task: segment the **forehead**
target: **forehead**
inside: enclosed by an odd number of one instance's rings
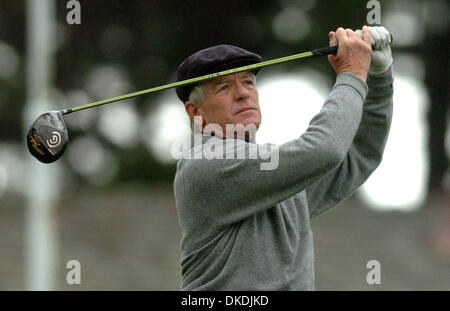
[[[221,77],[215,78],[207,82],[208,83],[206,84],[215,85],[222,83],[226,81],[233,80],[235,75],[238,78],[245,78],[249,76],[254,77],[254,74],[250,71],[246,71],[242,72],[228,75]]]

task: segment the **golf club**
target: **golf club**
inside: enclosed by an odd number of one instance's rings
[[[338,50],[337,45],[312,50],[298,54],[231,69],[198,77],[176,82],[132,93],[72,108],[56,111],[49,111],[41,114],[31,126],[27,133],[27,145],[30,153],[41,162],[46,163],[51,163],[59,159],[65,151],[68,141],[68,134],[67,127],[62,116],[74,112],[107,104],[139,96],[159,91],[177,87],[201,82],[223,76],[236,73],[279,64],[303,58],[323,56],[331,54],[336,54]]]

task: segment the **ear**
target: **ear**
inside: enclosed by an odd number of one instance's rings
[[[186,101],[188,102],[185,102],[185,109],[186,113],[187,113],[192,121],[195,122],[194,116],[202,116],[202,114],[203,112],[201,107],[190,101]],[[200,126],[202,126],[202,124],[197,124]]]

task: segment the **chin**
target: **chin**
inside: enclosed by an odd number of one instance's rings
[[[245,120],[239,121],[234,124],[241,124],[245,127],[249,126],[250,125],[255,125],[257,129],[258,127],[259,129],[260,122],[259,120],[247,119]]]
[[[261,118],[258,116],[259,117],[249,118],[250,119],[246,120],[248,125],[249,124],[253,124],[257,126],[258,128],[261,122]]]
[[[261,117],[256,113],[251,116],[246,117],[236,121],[235,124],[242,124],[244,127],[250,124],[252,124],[256,126],[258,128],[261,122]]]

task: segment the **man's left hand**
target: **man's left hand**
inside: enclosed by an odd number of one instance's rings
[[[371,64],[370,67],[369,72],[373,74],[381,74],[386,72],[392,64],[393,60],[390,46],[392,38],[389,32],[385,27],[379,26],[370,26],[369,29],[370,29],[372,50]],[[357,30],[358,33],[362,35],[362,30]]]

